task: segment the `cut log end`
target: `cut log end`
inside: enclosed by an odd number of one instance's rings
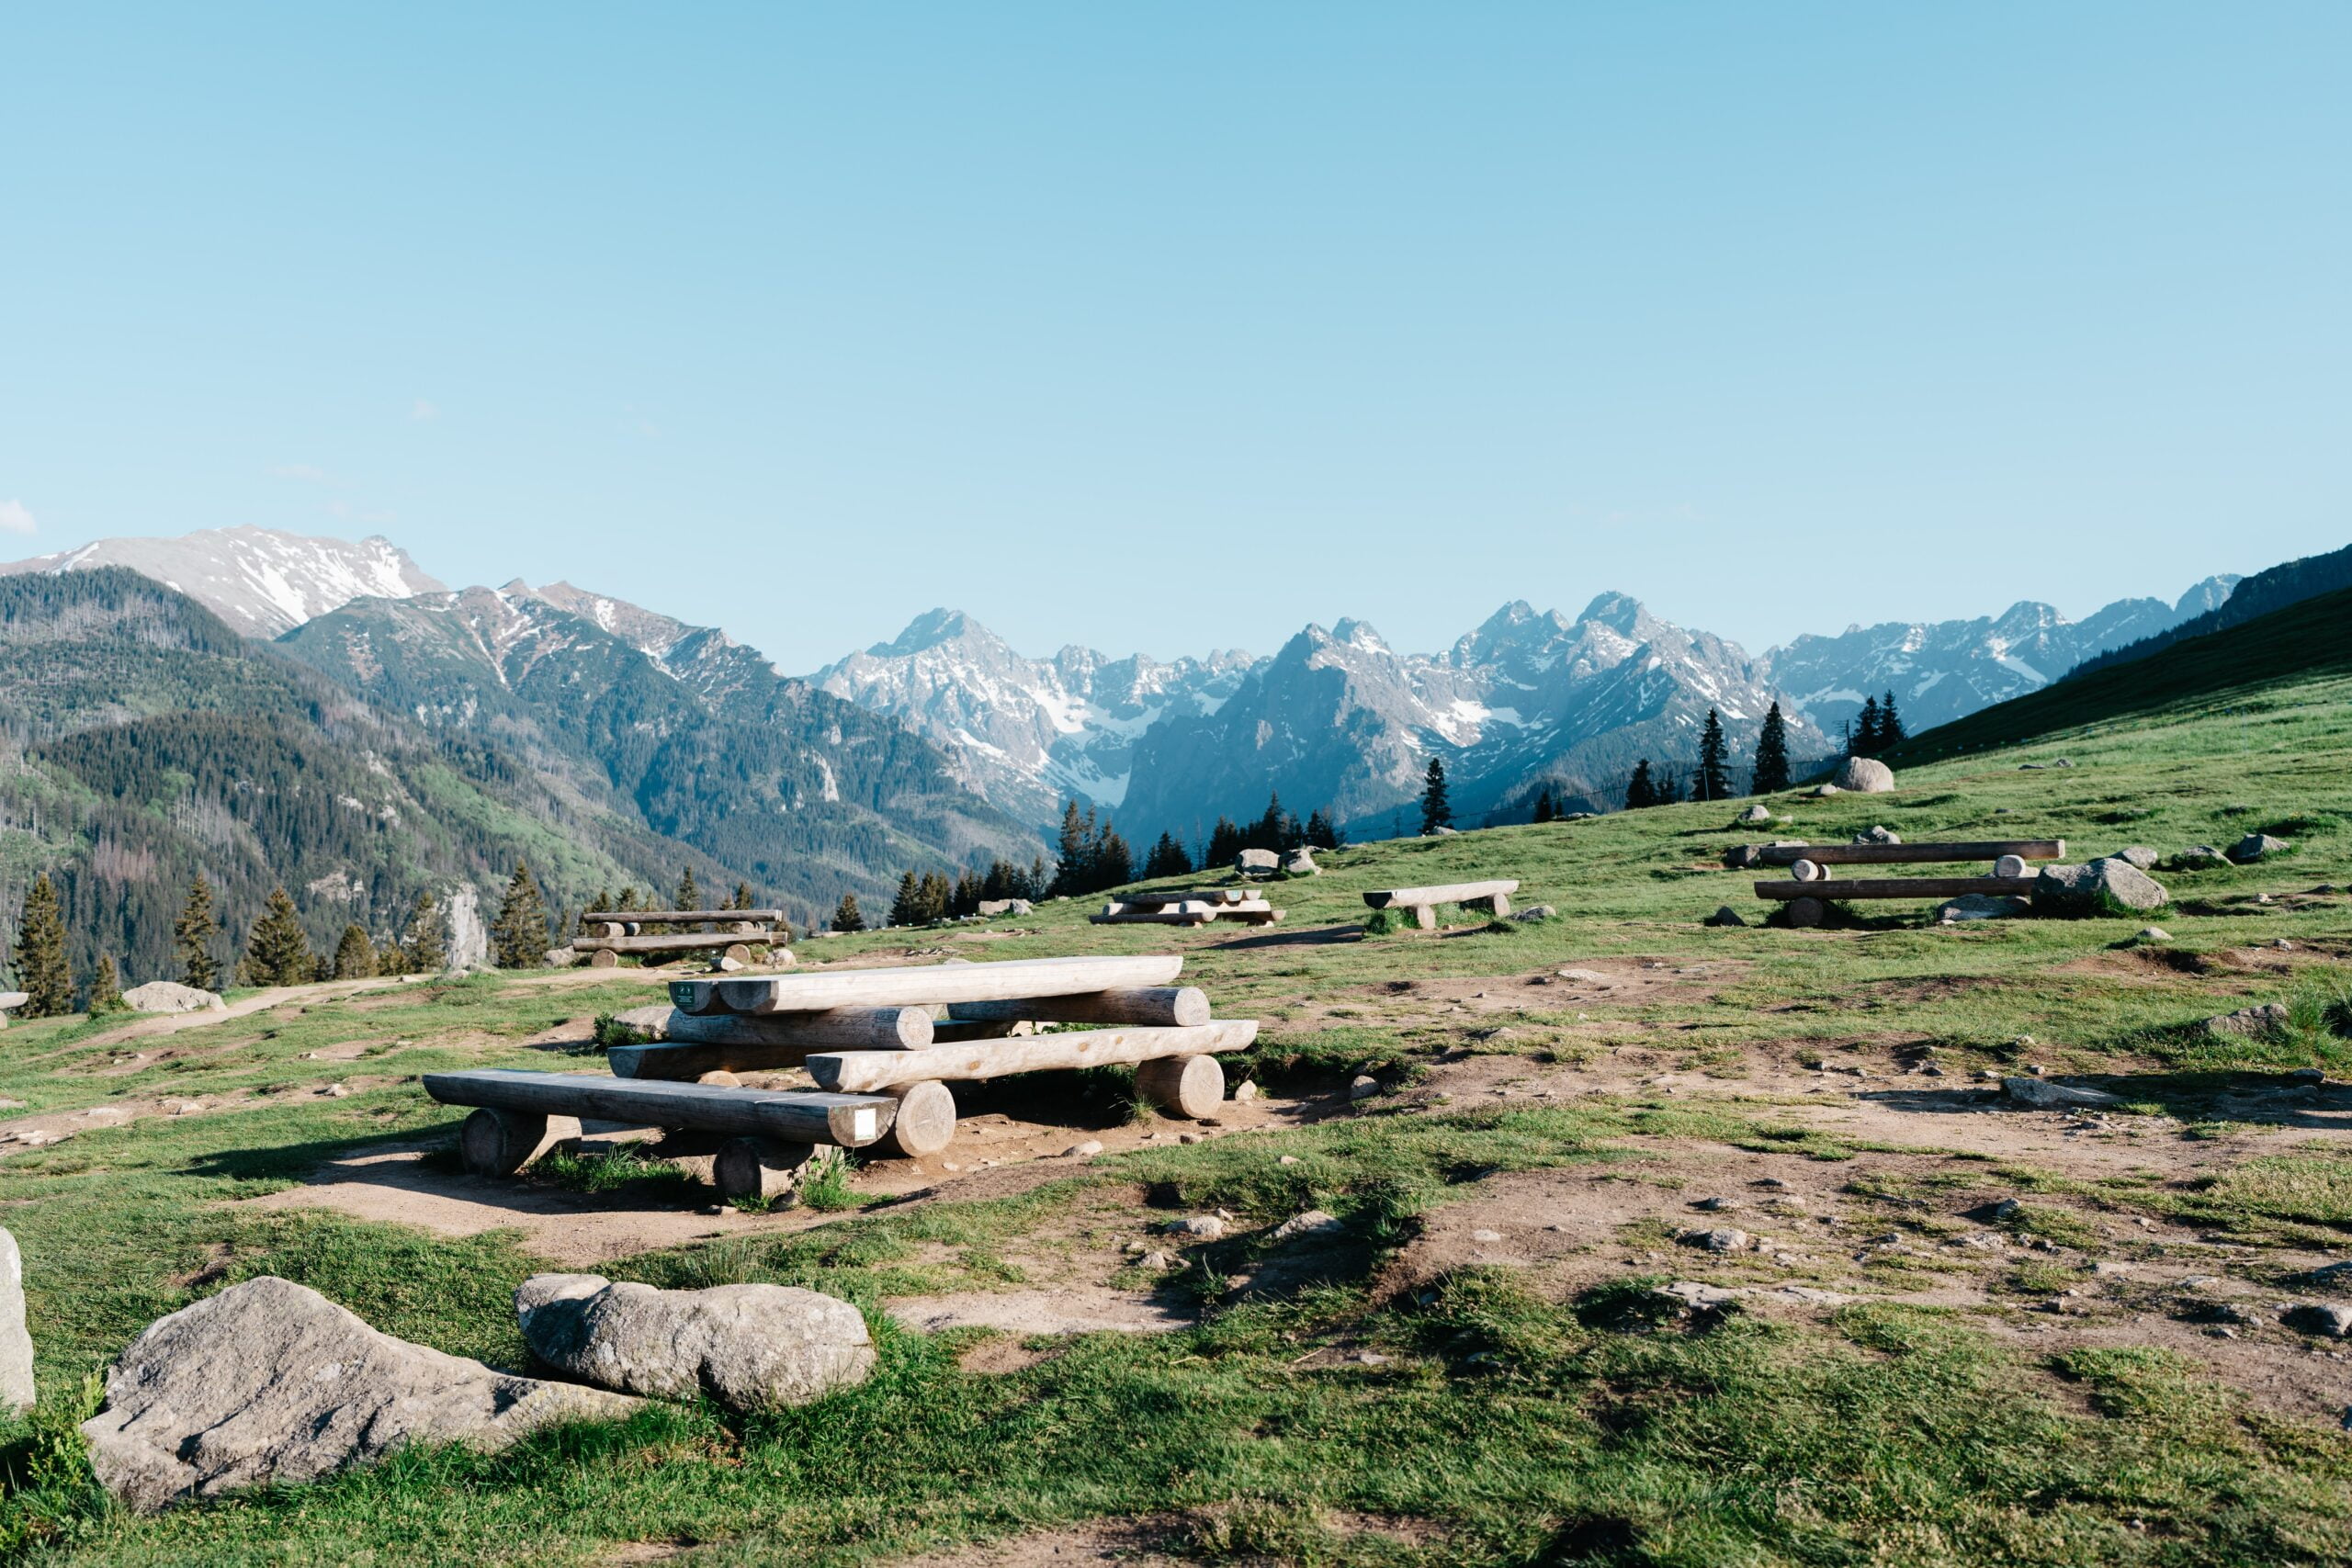
[[[899,1107],[887,1145],[906,1157],[921,1158],[945,1149],[953,1139],[957,1119],[956,1104],[945,1083],[928,1079],[895,1092]]]
[[[1199,1055],[1159,1059],[1141,1064],[1136,1070],[1137,1090],[1161,1112],[1198,1121],[1215,1118],[1225,1099],[1225,1078],[1222,1066],[1212,1056]]]
[[[1820,926],[1826,917],[1826,906],[1821,899],[1808,897],[1802,897],[1789,901],[1785,906],[1789,925],[1799,928],[1812,928]]]
[[[574,1118],[485,1108],[475,1109],[463,1124],[458,1137],[462,1163],[470,1174],[488,1177],[512,1176],[560,1143],[580,1137],[580,1122]]]
[[[1809,859],[1801,858],[1792,863],[1790,868],[1792,880],[1808,883],[1826,880],[1829,874],[1825,865]]]
[[[609,969],[618,967],[619,958],[616,953],[609,950],[597,950],[591,953],[588,960],[589,966],[597,969]]]

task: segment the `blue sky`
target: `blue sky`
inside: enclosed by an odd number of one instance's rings
[[[106,536],[238,524],[395,539],[450,582],[569,580],[733,631],[799,671],[881,638],[934,603],[963,606],[1029,652],[1082,640],[1115,652],[1272,647],[1305,621],[1364,616],[1401,647],[1439,648],[1510,597],[1573,610],[1607,587],[1756,647],[1861,619],[1979,615],[2035,596],[2071,613],[2352,541],[2352,6],[6,6],[0,28],[0,558]]]

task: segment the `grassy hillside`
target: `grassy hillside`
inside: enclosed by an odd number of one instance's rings
[[[2269,706],[2268,687],[2282,682],[2352,672],[2352,588],[2319,595],[2223,630],[2171,644],[2143,658],[2086,671],[1909,739],[1887,760],[1900,767],[2041,738],[2057,739],[2090,726],[2230,708],[2254,714]]]
[[[1349,848],[1275,893],[1286,921],[1264,931],[1093,928],[1071,901],[1025,919],[808,942],[804,964],[1181,949],[1224,1015],[1261,1018],[1259,1105],[1217,1128],[1178,1128],[1125,1106],[1121,1077],[1004,1089],[970,1107],[1040,1126],[1018,1159],[861,1171],[843,1211],[701,1217],[676,1172],[647,1166],[562,1223],[670,1226],[595,1267],[668,1286],[770,1280],[832,1291],[865,1309],[883,1357],[868,1384],[777,1417],[662,1406],[624,1427],[545,1435],[498,1459],[422,1453],[369,1473],[133,1520],[96,1501],[63,1428],[87,1407],[82,1381],[157,1314],[255,1273],[303,1280],[392,1334],[521,1366],[508,1293],[561,1240],[520,1208],[502,1228],[447,1235],[298,1198],[322,1161],[389,1160],[440,1203],[497,1197],[447,1172],[458,1117],[422,1098],[415,1074],[447,1064],[587,1066],[586,1017],[654,998],[656,976],[578,975],[305,996],[187,1036],[123,1041],[71,1020],[10,1029],[0,1079],[22,1121],[202,1094],[205,1113],[138,1119],[0,1158],[0,1201],[24,1247],[43,1404],[0,1433],[0,1535],[31,1559],[94,1562],[899,1563],[965,1542],[1014,1538],[1036,1562],[1131,1551],[1138,1559],[1308,1564],[2331,1563],[2352,1559],[2352,1461],[2341,1345],[2280,1325],[2278,1303],[2348,1294],[2311,1271],[2352,1254],[2352,1089],[2292,1074],[2352,1075],[2352,675],[2196,687],[2040,744],[1906,766],[1894,795],[1775,798],[1773,836],[1836,840],[1882,822],[1905,837],[2063,836],[2077,852],[2225,842],[2258,827],[2293,844],[2261,865],[2167,873],[2166,942],[2135,942],[2143,919],[1926,925],[1922,904],[1820,931],[1701,926],[1717,905],[1761,908],[1719,854],[1739,838],[1721,803]],[[886,1302],[1021,1295],[1159,1303],[1186,1320],[1168,1333],[915,1332]],[[1364,888],[1510,875],[1556,919],[1363,938]],[[1251,1289],[1277,1223],[1313,1205],[1340,1216],[1347,1237],[1306,1286]],[[2007,1110],[1976,1077],[2040,1069],[2121,1097],[2098,1116]],[[2269,1000],[2290,1005],[2287,1024],[2261,1037],[2213,1033],[2204,1019]],[[1226,1239],[1184,1244],[1152,1226],[1219,1206],[1235,1216]],[[1657,1293],[1667,1282],[1747,1293],[1694,1310]],[[1770,1243],[1718,1254],[1692,1239],[1728,1223]],[[1147,1235],[1182,1266],[1154,1276],[1121,1250]],[[573,1168],[539,1178],[540,1193],[614,1178]],[[1108,1145],[1091,1163],[1057,1154],[1080,1136]]]

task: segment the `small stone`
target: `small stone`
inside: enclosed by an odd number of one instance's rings
[[[2281,1321],[2289,1326],[2310,1333],[2340,1338],[2352,1337],[2352,1305],[2339,1303],[2297,1303],[2283,1314]]]
[[[1737,1199],[1721,1195],[1713,1195],[1695,1201],[1691,1206],[1702,1211],[1719,1212],[1734,1210],[1742,1206]]]
[[[1357,1353],[1353,1359],[1359,1364],[1370,1367],[1375,1367],[1386,1364],[1390,1359],[1380,1353],[1369,1350],[1364,1350]]]
[[[1122,1251],[1125,1256],[1131,1258],[1140,1258],[1151,1249],[1142,1240],[1131,1239],[1124,1245]]]
[[[1379,1080],[1368,1075],[1360,1075],[1351,1081],[1349,1090],[1350,1100],[1359,1100],[1378,1095],[1382,1087]]]
[[[334,1082],[322,1087],[319,1091],[322,1096],[333,1098],[341,1098],[349,1096],[353,1091],[347,1085],[340,1082]]]
[[[1301,1163],[1298,1157],[1285,1153],[1278,1157],[1278,1165],[1284,1167],[1295,1166]]]
[[[1271,1239],[1278,1243],[1290,1242],[1303,1237],[1335,1235],[1343,1230],[1343,1222],[1327,1212],[1317,1209],[1306,1211],[1283,1222],[1272,1231]]]
[[[1253,1080],[1245,1080],[1235,1088],[1230,1097],[1235,1103],[1247,1104],[1252,1102],[1258,1098],[1260,1091],[1259,1085]]]
[[[1557,907],[1548,904],[1538,904],[1517,911],[1512,918],[1521,922],[1529,923],[1547,921],[1558,918]]]
[[[1852,842],[1857,845],[1898,845],[1902,843],[1900,836],[1894,830],[1883,826],[1874,826],[1870,829],[1854,836]]]
[[[1719,928],[1745,928],[1748,921],[1732,906],[1723,905],[1713,914],[1705,918],[1702,923],[1706,926]]]
[[[1179,1134],[1179,1143],[1187,1145],[1199,1144],[1204,1141],[1204,1134],[1193,1132],[1186,1132]]]
[[[1501,1233],[1488,1228],[1481,1228],[1471,1231],[1470,1238],[1474,1243],[1489,1244],[1501,1242],[1504,1238]]]
[[[1564,968],[1556,972],[1559,978],[1588,985],[1605,985],[1610,983],[1610,976],[1602,973],[1584,968]]]
[[[2159,927],[2149,926],[2143,928],[2136,933],[2135,940],[2141,942],[2152,944],[2168,942],[2172,940],[2170,934]]]
[[[1725,1226],[1685,1233],[1679,1239],[1685,1243],[1716,1253],[1730,1253],[1748,1249],[1755,1242],[1748,1233],[1736,1227]]]
[[[733,1072],[723,1069],[714,1069],[701,1075],[695,1081],[700,1084],[717,1087],[741,1087],[741,1079]]]
[[[2156,851],[2150,847],[2135,845],[2118,851],[2113,858],[2119,859],[2141,871],[2154,870],[2161,858]]]
[[[1197,1240],[1217,1240],[1225,1235],[1226,1222],[1213,1213],[1188,1217],[1172,1223],[1169,1227],[1171,1233],[1185,1235]]]
[[[1174,1259],[1167,1252],[1155,1250],[1148,1253],[1141,1258],[1140,1264],[1144,1268],[1159,1271],[1165,1271],[1174,1267]]]
[[[2030,1077],[2010,1077],[2004,1080],[2004,1089],[2009,1099],[2022,1105],[2038,1109],[2056,1109],[2112,1106],[2123,1103],[2120,1097],[2105,1091],[2067,1086]]]
[[[2211,1033],[2244,1038],[2263,1038],[2282,1030],[2288,1022],[2289,1010],[2284,1003],[2274,1002],[2240,1010],[2231,1013],[2208,1019],[2205,1026]]]
[[[2247,834],[2227,852],[2228,858],[2241,864],[2252,863],[2290,848],[2290,841],[2256,832]]]
[[[1102,1154],[1104,1146],[1101,1141],[1089,1139],[1073,1145],[1065,1151],[1066,1157],[1085,1158]]]

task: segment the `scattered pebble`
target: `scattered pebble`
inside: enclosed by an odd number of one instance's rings
[[[1488,1228],[1481,1228],[1471,1231],[1470,1239],[1475,1243],[1487,1244],[1501,1242],[1504,1238],[1501,1233]]]
[[[1174,1261],[1168,1253],[1161,1251],[1153,1251],[1144,1255],[1140,1261],[1142,1267],[1163,1271],[1174,1267]]]
[[[1230,1097],[1237,1103],[1246,1104],[1254,1101],[1260,1092],[1258,1084],[1252,1079],[1238,1085]]]

